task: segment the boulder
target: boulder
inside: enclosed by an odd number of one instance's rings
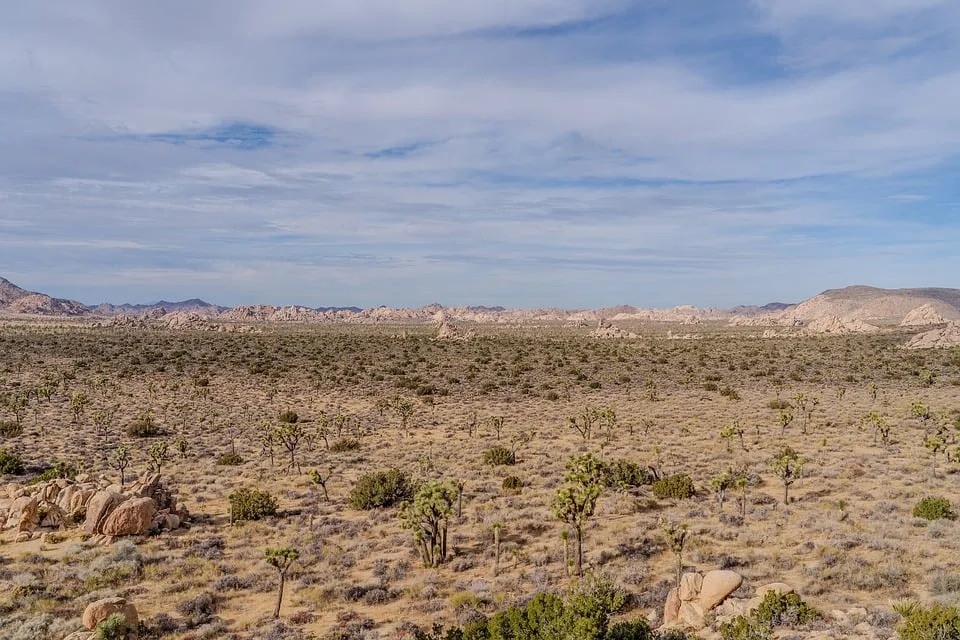
[[[681,601],[681,605],[679,611],[679,619],[682,625],[699,630],[705,627],[705,612],[698,602],[692,601]]]
[[[55,504],[49,504],[45,506],[46,511],[40,523],[40,527],[65,527],[67,520],[67,515],[60,507]]]
[[[86,532],[92,534],[101,533],[104,522],[115,508],[116,509],[124,500],[124,496],[110,491],[98,491],[90,500],[87,506],[86,518],[83,527]]]
[[[69,485],[61,490],[57,497],[56,502],[57,506],[58,506],[65,511],[69,512],[70,510],[71,501],[74,495],[81,491],[76,485]]]
[[[22,496],[15,499],[11,505],[8,518],[8,526],[18,526],[18,531],[25,531],[39,524],[38,502],[36,498],[31,496]]]
[[[152,523],[156,508],[154,499],[142,497],[127,500],[123,502],[113,510],[102,524],[101,531],[104,535],[114,536],[131,535],[142,535],[148,532]]]
[[[681,576],[678,596],[682,602],[698,600],[703,581],[703,576],[698,573],[686,573]]]
[[[755,598],[762,600],[765,595],[770,591],[774,591],[780,594],[789,594],[795,592],[794,588],[785,583],[775,582],[776,583],[771,583],[761,586],[756,589]]]
[[[665,601],[664,608],[663,622],[665,626],[676,625],[679,621],[679,612],[681,604],[677,589],[675,588],[669,591]]]
[[[132,638],[137,636],[139,624],[138,613],[134,605],[123,598],[116,597],[99,600],[87,606],[82,617],[82,622],[85,628],[92,631],[102,622],[114,614],[119,614],[124,617],[127,627],[132,633]]]
[[[715,570],[705,574],[702,581],[699,598],[700,604],[704,611],[710,611],[722,602],[742,585],[743,579],[737,572],[726,570]]]

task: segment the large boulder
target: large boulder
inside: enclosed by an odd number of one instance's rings
[[[92,534],[102,533],[102,526],[108,517],[124,500],[124,496],[120,494],[108,491],[98,491],[90,500],[87,506],[86,518],[84,523],[83,528],[87,533]]]
[[[742,585],[743,579],[737,572],[726,570],[716,570],[708,572],[704,575],[700,592],[699,602],[704,611],[710,611],[722,602]]]
[[[21,496],[13,501],[10,507],[7,526],[17,526],[19,531],[26,531],[38,525],[39,521],[38,502],[36,498],[31,496]]]
[[[131,638],[137,636],[139,624],[139,619],[136,607],[123,598],[116,597],[99,600],[87,606],[82,617],[82,622],[85,628],[92,631],[102,622],[114,614],[119,614],[123,616],[127,627],[132,634]]]
[[[678,595],[682,602],[698,600],[703,580],[703,576],[698,573],[684,573],[681,577]]]
[[[112,511],[103,523],[100,532],[108,536],[142,535],[148,532],[152,523],[156,508],[153,498],[140,497],[127,500],[123,502]]]
[[[666,626],[676,625],[679,621],[679,613],[681,605],[681,601],[676,588],[669,591],[665,601],[664,608],[663,624]]]
[[[694,601],[681,601],[681,605],[679,611],[679,617],[680,623],[684,626],[699,630],[705,627],[705,612],[698,602]]]

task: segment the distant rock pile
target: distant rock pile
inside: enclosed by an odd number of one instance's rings
[[[834,316],[830,316],[813,319],[804,328],[802,333],[806,335],[841,335],[874,333],[879,331],[879,328],[875,326],[858,319],[846,317]]]
[[[633,333],[612,325],[604,319],[600,317],[597,327],[590,335],[595,338],[602,339],[633,339],[639,337]]]
[[[95,323],[91,326],[98,327],[129,329],[155,329],[201,331],[234,332],[250,333],[260,331],[253,326],[213,322],[207,317],[196,312],[178,311],[167,313],[165,309],[159,308],[139,315],[130,315],[122,314],[105,321]]]
[[[900,323],[900,326],[906,327],[938,325],[946,323],[947,319],[941,314],[933,304],[927,303],[910,311]]]
[[[910,349],[947,348],[956,346],[960,346],[960,323],[956,322],[949,322],[945,326],[921,333],[914,336],[904,345],[905,348]]]
[[[87,474],[80,474],[75,482],[65,479],[59,479],[28,486],[12,483],[5,486],[6,499],[0,499],[0,529],[17,529],[16,541],[21,542],[41,537],[46,531],[66,529],[82,522],[83,531],[107,541],[117,536],[143,535],[151,531],[178,529],[189,516],[185,507],[178,504],[176,496],[160,482],[160,474],[151,474],[124,488],[117,485],[110,485],[103,479],[94,482]]]

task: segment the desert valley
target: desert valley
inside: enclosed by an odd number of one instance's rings
[[[0,636],[14,640],[113,638],[419,639],[424,640],[555,638],[597,639],[934,638],[931,630],[960,629],[960,347],[960,290],[850,288],[826,291],[804,302],[724,309],[620,307],[592,310],[428,306],[421,308],[220,307],[199,300],[151,305],[89,305],[30,292],[0,278]]]

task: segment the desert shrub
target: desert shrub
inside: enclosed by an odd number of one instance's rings
[[[686,499],[692,497],[695,492],[694,486],[691,478],[685,474],[676,474],[676,475],[665,477],[653,483],[652,490],[655,496],[660,499]]]
[[[645,620],[639,619],[634,621],[617,623],[610,627],[604,637],[604,640],[655,640],[656,635]]]
[[[0,449],[0,475],[6,474],[13,475],[23,475],[25,472],[25,465],[23,461],[19,456],[4,449]]]
[[[166,434],[165,432],[156,422],[152,414],[148,411],[144,411],[129,425],[126,431],[127,435],[131,437],[145,438],[156,437]]]
[[[409,476],[398,469],[391,469],[367,473],[361,477],[351,491],[348,500],[349,505],[354,509],[367,510],[377,508],[388,507],[403,501],[412,499],[416,491],[416,486]]]
[[[930,639],[951,640],[960,639],[960,609],[955,605],[947,606],[935,604],[928,608],[920,606],[915,603],[906,603],[893,607],[902,619],[896,630],[902,640],[926,640]]]
[[[784,399],[775,399],[767,402],[767,407],[774,410],[787,410],[793,408],[790,402]]]
[[[76,467],[64,461],[57,461],[53,467],[48,468],[30,480],[27,484],[34,484],[63,478],[73,480],[78,473]]]
[[[801,625],[821,617],[821,613],[808,606],[796,593],[782,594],[776,591],[768,591],[757,608],[751,611],[751,615],[757,622],[771,627],[778,626],[790,626]]]
[[[636,463],[626,460],[615,460],[608,465],[609,476],[608,483],[610,486],[624,489],[651,484],[653,481],[652,473],[647,469]]]
[[[4,421],[0,420],[0,438],[11,438],[19,436],[23,433],[23,425],[15,421]]]
[[[518,476],[507,476],[502,483],[502,490],[506,493],[518,494],[521,492],[524,485],[523,481]]]
[[[720,395],[734,401],[740,400],[740,395],[737,390],[730,386],[724,386],[720,391]]]
[[[918,502],[913,511],[914,517],[918,517],[930,521],[941,519],[956,519],[957,515],[953,510],[950,502],[947,498],[930,496],[924,498]]]
[[[228,452],[220,455],[217,459],[216,464],[220,466],[237,466],[243,463],[243,459],[241,455],[235,452]]]
[[[190,628],[194,628],[206,623],[210,622],[217,608],[218,603],[216,595],[209,592],[204,592],[191,599],[181,602],[176,605],[177,612],[186,619],[186,625]]]
[[[280,413],[278,418],[281,423],[291,424],[295,424],[299,421],[299,417],[297,413],[293,411],[287,410]]]
[[[359,449],[361,445],[360,440],[353,438],[343,438],[333,443],[329,449],[333,452],[344,452],[353,451]]]
[[[483,455],[484,463],[491,466],[512,465],[516,463],[516,457],[514,452],[508,448],[501,446],[495,446],[485,451]]]
[[[232,522],[240,522],[248,520],[260,520],[267,517],[276,515],[278,508],[278,501],[267,492],[249,488],[242,488],[228,495],[230,505]]]
[[[96,640],[126,640],[132,636],[131,630],[124,616],[118,613],[110,616],[105,620],[98,624],[96,630]]]
[[[771,629],[767,626],[753,619],[741,615],[722,623],[718,627],[722,640],[771,640],[773,637]]]

